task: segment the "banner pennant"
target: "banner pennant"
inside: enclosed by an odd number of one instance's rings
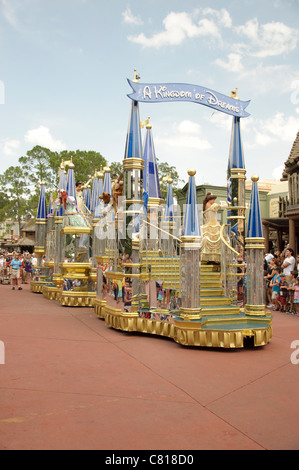
[[[131,100],[147,103],[176,102],[187,101],[207,106],[215,110],[237,117],[247,117],[251,115],[245,110],[251,101],[243,101],[217,92],[209,88],[196,85],[175,83],[158,83],[152,84],[135,82],[129,79],[128,82],[134,92],[127,95]]]

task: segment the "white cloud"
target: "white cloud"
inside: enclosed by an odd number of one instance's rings
[[[221,67],[234,73],[238,73],[242,72],[244,68],[242,62],[241,64],[242,56],[243,55],[236,53],[229,53],[227,57],[229,58],[226,60],[221,59],[217,59],[215,60],[215,64]]]
[[[124,22],[128,24],[135,25],[142,25],[143,23],[142,19],[138,16],[133,15],[133,14],[129,6],[128,6],[124,12],[122,13],[123,19]]]
[[[191,14],[184,12],[174,13],[176,12],[170,12],[163,21],[164,30],[155,34],[151,37],[146,37],[143,32],[136,36],[128,36],[129,40],[145,47],[152,47],[159,48],[163,46],[169,46],[180,45],[188,38],[192,38],[206,36],[210,36],[214,38],[220,37],[218,28],[214,21],[204,18],[195,23]]]
[[[274,117],[260,122],[260,129],[263,133],[273,137],[280,140],[288,142],[293,142],[299,128],[299,117],[293,116],[285,117],[282,112],[277,112]]]
[[[14,156],[16,155],[20,145],[20,141],[16,140],[6,140],[3,147],[3,153],[8,156]]]
[[[35,145],[39,145],[43,147],[47,148],[53,151],[60,151],[66,148],[65,143],[60,140],[54,139],[50,133],[50,129],[44,126],[37,127],[39,128],[28,130],[25,136],[25,141],[30,144]]]
[[[212,148],[211,144],[207,140],[202,137],[202,132],[201,127],[199,124],[189,120],[184,120],[179,123],[174,125],[171,135],[169,134],[165,136],[156,136],[155,142],[159,145],[163,144],[170,147],[191,149],[202,150],[206,150]]]
[[[272,171],[272,175],[273,179],[278,180],[280,180],[282,176],[284,169],[284,165],[280,165],[280,166],[276,168]]]
[[[299,127],[299,116],[285,116],[282,112],[278,112],[272,117],[265,120],[254,120],[253,118],[249,118],[248,124],[249,124],[248,128],[242,129],[246,131],[247,148],[256,149],[259,147],[268,147],[285,142],[291,145],[296,137]]]
[[[299,30],[288,26],[281,22],[274,22],[259,25],[258,20],[255,18],[246,22],[245,25],[237,26],[235,29],[239,34],[244,36],[252,42],[248,44],[248,51],[250,55],[261,58],[275,56],[290,52],[296,48],[299,35]]]
[[[207,8],[203,9],[203,14],[206,15],[211,15],[215,17],[222,26],[229,28],[232,26],[232,20],[230,15],[228,11],[224,8],[220,10],[216,10],[211,8]]]
[[[256,146],[265,147],[272,143],[276,140],[274,136],[269,134],[260,132],[257,129],[256,131],[255,140]]]

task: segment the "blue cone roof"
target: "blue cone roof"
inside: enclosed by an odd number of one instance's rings
[[[165,207],[164,220],[168,222],[172,222],[174,220],[173,203],[173,190],[172,183],[168,183],[167,195]]]
[[[126,140],[125,153],[124,158],[142,158],[142,148],[141,129],[140,124],[139,105],[137,101],[131,100],[131,106],[130,111],[128,128]]]
[[[91,197],[91,202],[90,209],[93,214],[95,210],[96,198],[98,194],[98,178],[95,176],[93,180],[92,190]]]
[[[105,171],[103,187],[103,192],[110,194],[111,197],[112,195],[112,185],[110,171]]]
[[[249,215],[247,231],[247,238],[263,238],[262,224],[260,208],[259,199],[258,188],[258,184],[256,179],[252,180],[252,185],[251,198]]]
[[[69,168],[68,171],[67,176],[66,191],[68,195],[69,196],[74,197],[75,200],[77,200],[76,196],[75,179],[74,169],[73,168]]]
[[[159,179],[158,170],[155,151],[151,126],[147,126],[143,152],[144,165],[143,178],[143,185],[144,189],[148,194],[150,198],[161,198],[161,191]]]
[[[51,214],[53,210],[54,201],[53,200],[53,193],[51,192],[50,194],[48,208],[48,214]]]
[[[37,213],[36,219],[46,219],[47,217],[47,209],[46,196],[45,187],[44,183],[41,183],[41,185],[39,201]]]
[[[240,127],[240,118],[233,116],[232,126],[231,137],[229,157],[228,164],[228,170],[236,168],[245,169],[243,149]]]
[[[59,177],[58,189],[62,191],[65,190],[66,190],[66,176],[64,168],[60,168]]]
[[[189,180],[185,211],[183,229],[183,236],[200,236],[201,233],[200,230],[199,220],[197,208],[196,189],[195,179],[194,175],[189,175]]]
[[[84,193],[84,203],[88,210],[90,211],[91,207],[91,192],[90,188],[87,188]]]

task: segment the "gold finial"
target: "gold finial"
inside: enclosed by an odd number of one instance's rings
[[[259,176],[257,175],[253,175],[251,178],[252,182],[257,182],[259,180]]]
[[[64,165],[68,166],[68,167],[73,169],[74,167],[73,161],[72,160],[73,156],[71,154],[70,160],[69,160],[65,162],[64,161]]]
[[[106,167],[104,167],[104,173],[109,173],[110,171],[109,163],[107,160]]]
[[[194,169],[189,169],[188,171],[188,175],[191,176],[195,176],[196,172],[196,170]]]
[[[40,182],[40,186],[45,185],[45,180],[43,180]]]
[[[238,93],[238,88],[235,88],[235,90],[232,90],[230,96],[231,97],[235,99],[239,100]]]
[[[134,77],[133,82],[139,83],[138,82],[140,78],[140,77],[137,73],[136,69],[134,69]]]
[[[149,119],[140,122],[141,129],[142,128],[145,126],[147,127],[145,128],[151,128],[152,126],[150,124],[150,117],[147,118]]]
[[[171,177],[171,173],[170,171],[167,181],[168,184],[172,184],[173,183],[173,179]]]

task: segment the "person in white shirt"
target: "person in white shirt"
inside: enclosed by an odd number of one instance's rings
[[[284,261],[281,266],[282,270],[283,268],[283,273],[286,277],[287,284],[289,285],[289,284],[291,280],[291,272],[295,270],[295,265],[296,261],[294,256],[294,252],[292,248],[287,248],[285,254],[286,255]]]

